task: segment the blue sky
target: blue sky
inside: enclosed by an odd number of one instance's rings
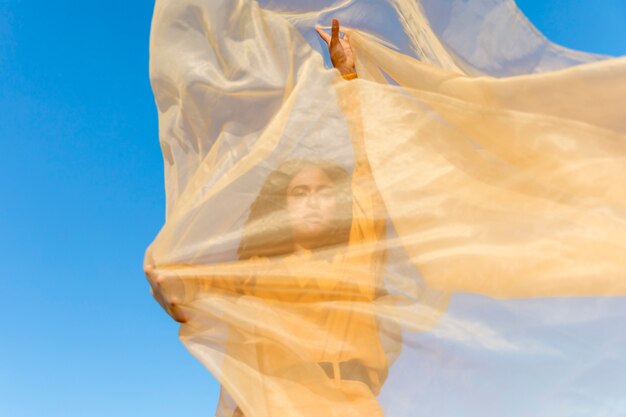
[[[0,241],[2,314],[0,321],[0,416],[14,417],[99,416],[213,416],[218,386],[208,372],[187,352],[177,338],[177,326],[151,298],[141,268],[143,252],[164,221],[163,169],[158,139],[156,112],[148,78],[148,41],[153,2],[141,0],[100,2],[67,0],[61,2],[0,0],[0,188]],[[545,35],[563,46],[617,56],[626,54],[626,3],[622,0],[518,0],[518,5]]]

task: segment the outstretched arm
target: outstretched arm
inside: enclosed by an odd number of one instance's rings
[[[377,188],[366,153],[363,140],[363,127],[360,118],[358,95],[349,95],[346,101],[342,101],[345,111],[351,115],[352,127],[350,136],[353,144],[355,165],[352,177],[353,211],[353,218],[350,236],[350,244],[354,247],[367,247],[371,249],[356,251],[362,253],[358,262],[363,265],[370,265],[376,280],[366,287],[370,289],[377,289],[381,284],[378,280],[382,275],[382,270],[386,257],[386,252],[383,244],[386,232],[386,212],[383,200]],[[319,28],[315,28],[320,36],[327,43],[333,64],[347,80],[357,78],[353,54],[348,33],[345,33],[343,40],[339,38],[339,23],[337,19],[333,19],[331,36]]]
[[[149,281],[151,294],[166,312],[175,320],[181,323],[189,321],[190,317],[181,309],[181,305],[185,305],[197,298],[200,294],[219,291],[231,294],[240,294],[245,291],[254,275],[250,270],[255,269],[261,270],[265,263],[263,259],[246,261],[248,268],[241,268],[237,265],[225,263],[210,265],[188,264],[178,264],[159,267],[149,263],[144,265],[144,271]]]
[[[164,266],[155,266],[148,261],[144,267],[145,272],[151,287],[151,293],[167,313],[178,322],[185,323],[190,319],[183,308],[195,300],[209,294],[221,293],[226,296],[248,295],[293,303],[333,299],[337,300],[344,299],[355,300],[355,287],[347,283],[337,285],[344,273],[338,274],[334,268],[322,270],[325,263],[318,263],[322,269],[311,268],[311,262],[303,262],[299,258],[284,259],[280,262],[274,262],[265,257],[253,257],[245,261],[229,262],[214,264],[172,264]],[[317,287],[309,287],[303,292],[300,280],[316,280]]]

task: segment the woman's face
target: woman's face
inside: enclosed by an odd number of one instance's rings
[[[294,242],[302,247],[309,248],[315,247],[326,234],[331,232],[336,218],[337,201],[335,184],[322,169],[314,166],[309,166],[304,168],[293,177],[287,188],[287,212],[293,234]]]

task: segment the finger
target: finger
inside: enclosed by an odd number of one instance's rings
[[[339,40],[339,23],[337,19],[333,19],[332,22],[331,38],[331,42],[338,42]]]
[[[168,309],[169,301],[167,296],[164,290],[165,277],[161,274],[157,275],[156,273],[151,275],[151,293],[157,302],[166,310]]]
[[[151,283],[150,292],[155,299],[168,314],[176,321],[180,323],[187,323],[190,319],[188,314],[182,311],[178,305],[180,299],[176,296],[170,297],[172,288],[165,289],[166,284],[169,287],[173,284],[178,284],[178,282],[173,282],[172,277],[169,278],[161,273],[157,274],[153,266],[147,264],[144,269]]]
[[[343,40],[347,42],[348,43],[350,42],[349,35],[347,32],[344,32],[344,35]]]
[[[153,296],[153,297],[161,307],[168,315],[170,314],[169,309],[169,302],[163,298],[161,293],[157,290],[152,289],[151,287],[151,292]]]
[[[316,27],[316,30],[317,32],[324,41],[328,44],[330,43],[331,38],[329,34],[328,34],[322,29],[318,27]]]
[[[175,298],[170,302],[169,306],[169,310],[173,319],[178,322],[181,323],[185,323],[190,320],[189,319],[189,315],[186,313],[182,311],[182,309],[178,306],[178,302]]]

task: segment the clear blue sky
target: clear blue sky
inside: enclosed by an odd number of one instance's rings
[[[0,417],[168,416],[212,416],[219,388],[208,372],[187,352],[177,338],[177,326],[151,298],[141,268],[143,252],[164,221],[164,202],[162,162],[158,140],[156,111],[148,78],[148,41],[153,2],[144,0],[78,1],[0,0],[0,237],[0,291],[2,310],[0,321]],[[613,55],[626,55],[626,2],[622,0],[518,0],[518,4],[536,26],[553,41],[572,48]]]

